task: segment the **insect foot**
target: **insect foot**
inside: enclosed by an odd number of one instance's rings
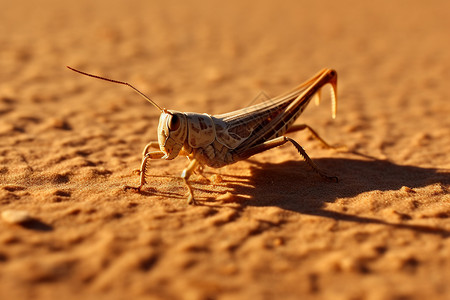
[[[192,194],[191,193],[188,195],[187,202],[189,205],[196,205],[198,204],[196,200],[194,198]]]
[[[185,185],[188,190],[189,196],[188,194],[187,203],[190,205],[197,205],[197,203],[195,199],[194,200],[193,190],[186,177],[186,173],[184,170],[181,177],[183,180]]]
[[[141,191],[142,186],[135,187],[131,186],[125,185],[123,188],[124,191],[131,190],[135,192],[140,193]]]
[[[323,174],[319,174],[320,176],[328,181],[334,182],[337,183],[339,182],[339,180],[337,176],[329,176],[322,173]]]

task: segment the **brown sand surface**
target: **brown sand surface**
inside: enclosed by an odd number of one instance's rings
[[[450,1],[184,1],[3,1],[0,14],[0,299],[450,299],[450,88]],[[340,178],[338,183],[325,181],[312,172],[290,144],[220,169],[205,168],[205,178],[194,174],[192,180],[199,206],[188,206],[179,174],[187,164],[186,158],[152,161],[149,181],[142,194],[122,191],[123,185],[139,183],[133,170],[139,168],[142,148],[155,137],[159,111],[128,88],[84,77],[65,69],[66,65],[130,82],[168,109],[216,114],[244,107],[262,92],[273,96],[291,89],[325,67],[338,70],[339,111],[336,120],[331,120],[328,88],[319,107],[311,104],[299,120],[315,128],[330,144],[348,146],[349,152],[324,149],[304,131],[291,134],[323,170]]]

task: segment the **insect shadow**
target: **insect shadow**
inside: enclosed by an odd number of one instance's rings
[[[54,230],[53,229],[53,227],[37,219],[33,218],[19,225],[22,226],[22,227],[31,230],[38,231],[42,231],[46,232]]]
[[[445,185],[450,185],[450,170],[446,169],[424,168],[405,165],[399,165],[383,160],[360,160],[336,158],[320,158],[314,160],[318,165],[330,173],[339,177],[338,183],[321,180],[314,172],[310,171],[305,163],[301,161],[287,161],[283,163],[260,163],[251,159],[251,175],[246,178],[242,176],[235,178],[230,173],[230,181],[226,183],[232,190],[233,195],[248,195],[248,197],[237,197],[241,206],[276,206],[294,212],[330,218],[338,220],[362,223],[374,223],[394,226],[400,228],[406,228],[422,232],[437,234],[450,237],[450,231],[442,230],[431,227],[392,223],[378,219],[325,210],[324,206],[328,202],[333,202],[338,198],[347,198],[354,197],[362,193],[373,191],[396,191],[406,187],[411,189],[423,187],[433,184],[442,184],[445,191]]]

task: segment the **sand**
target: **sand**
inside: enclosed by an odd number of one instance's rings
[[[0,285],[0,299],[450,299],[450,110],[449,1],[307,1],[152,1],[2,1],[0,35]],[[328,88],[324,90],[321,106],[310,105],[298,121],[310,125],[330,144],[349,148],[347,152],[325,149],[305,131],[288,135],[300,143],[321,169],[340,178],[338,183],[324,181],[313,172],[289,144],[220,169],[206,168],[203,176],[193,175],[192,182],[199,206],[186,205],[186,190],[178,176],[187,164],[186,158],[152,162],[149,181],[142,193],[123,192],[123,185],[137,185],[142,148],[156,136],[159,111],[128,88],[84,77],[65,69],[66,65],[132,83],[164,108],[218,114],[244,107],[264,93],[271,96],[283,93],[326,67],[338,70],[338,118],[331,120]]]

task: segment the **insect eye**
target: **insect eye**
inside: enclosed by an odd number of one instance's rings
[[[176,115],[172,115],[171,119],[170,120],[168,125],[169,129],[174,131],[178,129],[180,125],[180,120],[178,116]]]

